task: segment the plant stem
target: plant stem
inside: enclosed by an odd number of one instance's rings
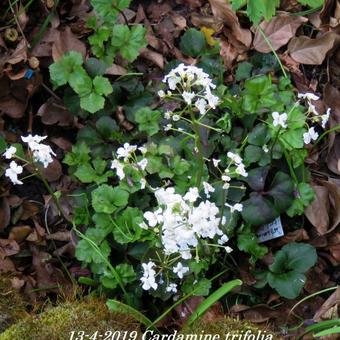
[[[322,139],[322,138],[326,136],[327,134],[340,130],[340,125],[336,125],[336,126],[326,131],[322,134],[319,137],[313,145],[313,149]]]
[[[195,144],[198,151],[198,168],[196,180],[196,185],[199,189],[201,183],[202,175],[203,175],[204,163],[203,150],[201,140],[199,128],[199,125],[196,120],[194,113],[190,107],[190,112],[191,120],[193,125],[193,129],[195,133]]]
[[[268,45],[272,51],[272,52],[277,60],[279,64],[283,74],[285,78],[288,78],[287,73],[285,71],[281,61],[271,43],[271,42],[265,34],[262,29],[258,24],[256,27],[259,31],[265,41]]]

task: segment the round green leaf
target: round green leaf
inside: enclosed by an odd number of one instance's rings
[[[188,56],[196,57],[200,54],[202,53],[206,46],[206,42],[205,38],[204,33],[193,28],[189,28],[184,34],[181,38],[180,43],[180,48],[183,54],[187,55]]]

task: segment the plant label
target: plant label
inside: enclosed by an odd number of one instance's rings
[[[263,225],[258,229],[257,233],[258,239],[260,243],[283,236],[284,234],[281,221],[280,216],[270,223]]]

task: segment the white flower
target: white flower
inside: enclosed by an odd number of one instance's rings
[[[214,167],[218,167],[218,164],[222,161],[219,159],[212,159],[213,163],[213,164]]]
[[[185,102],[189,105],[191,105],[192,101],[192,100],[195,96],[195,93],[184,91],[183,90],[182,96]]]
[[[298,96],[299,99],[307,99],[308,101],[312,100],[317,101],[315,100],[319,100],[319,97],[312,93],[306,92],[308,93],[299,93]]]
[[[226,190],[229,189],[230,185],[231,184],[227,182],[225,183],[224,183],[222,188]]]
[[[139,147],[138,146],[138,150],[144,155],[147,151],[147,148],[143,146]]]
[[[227,182],[229,182],[231,179],[231,177],[227,175],[222,175],[221,177],[222,181]]]
[[[243,163],[242,162],[242,158],[238,155],[234,153],[230,152],[228,152],[227,155],[228,159],[229,158],[237,164]]]
[[[225,235],[221,235],[223,236],[218,240],[218,244],[222,245],[226,243],[226,241],[227,243],[229,239],[227,235],[223,234]]]
[[[312,139],[313,141],[317,140],[318,136],[319,136],[317,132],[315,131],[314,127],[310,127],[312,128],[309,128],[308,132],[304,133],[303,135],[304,143],[307,144],[311,143]]]
[[[204,193],[206,194],[207,198],[210,198],[210,192],[214,192],[215,190],[215,188],[208,183],[203,181]]]
[[[225,250],[227,253],[231,253],[233,250],[231,247],[227,246],[226,245]]]
[[[155,227],[158,223],[162,222],[162,217],[161,212],[162,214],[162,209],[158,209],[154,212],[148,211],[143,214],[144,218],[148,221],[148,225],[151,227]]]
[[[21,138],[23,142],[27,143],[30,149],[33,150],[35,149],[36,144],[40,144],[39,143],[47,138],[47,136],[42,136],[36,135],[32,136],[30,133],[29,135],[25,137],[23,135]]]
[[[10,146],[10,147],[6,149],[5,153],[3,154],[6,159],[11,159],[16,152],[17,151],[16,147],[12,146]]]
[[[168,120],[172,117],[170,116],[174,113],[171,111],[166,111],[164,114],[164,118]]]
[[[117,158],[123,158],[125,162],[127,161],[131,154],[132,153],[137,150],[137,146],[135,145],[131,145],[128,143],[124,143],[123,147],[119,147],[116,152],[117,154]]]
[[[265,143],[262,147],[262,150],[266,153],[270,152],[269,151],[268,147]]]
[[[140,279],[143,284],[142,287],[145,290],[150,290],[150,288],[154,288],[152,289],[156,290],[158,286],[156,282],[155,281],[155,277],[152,276],[148,277],[144,277],[144,276]]]
[[[181,279],[183,278],[183,274],[184,274],[189,271],[189,267],[184,267],[181,262],[178,262],[176,266],[177,267],[173,267],[173,272]]]
[[[168,130],[172,129],[172,124],[168,124],[164,127],[164,131],[170,131]]]
[[[165,93],[163,90],[159,90],[158,93],[157,93],[160,98],[164,98],[166,94]]]
[[[173,121],[179,121],[180,120],[180,116],[176,114],[172,116]]]
[[[239,164],[238,164],[236,169],[235,170],[236,173],[244,177],[247,177],[248,175],[248,174],[245,169],[245,167],[243,163]]]
[[[192,203],[193,203],[198,199],[199,195],[198,188],[196,187],[192,187],[194,188],[189,188],[188,192],[184,195],[183,199]]]
[[[143,229],[147,230],[148,228],[147,224],[145,222],[141,222],[140,224],[139,222],[139,227]]]
[[[115,169],[117,174],[117,175],[120,179],[121,180],[125,178],[124,168],[123,164],[122,164],[117,160],[116,159],[112,161],[111,165],[111,169]]]
[[[143,170],[145,170],[146,167],[148,163],[148,159],[144,158],[137,163],[139,167]]]
[[[195,103],[195,107],[199,110],[200,114],[203,115],[206,113],[206,108],[207,102],[203,98],[199,98]]]
[[[146,183],[146,181],[143,177],[140,181],[141,185],[141,188],[142,190],[145,189],[147,181]]]
[[[209,106],[214,109],[215,109],[218,104],[219,104],[220,100],[219,98],[211,93],[210,87],[207,87],[205,93],[205,98],[208,102]]]
[[[243,205],[239,203],[237,203],[234,205],[233,206],[228,204],[229,203],[225,203],[225,207],[226,206],[230,208],[230,212],[233,213],[235,211],[239,211],[240,213],[243,209]]]
[[[273,122],[273,126],[275,127],[279,125],[283,128],[287,128],[287,124],[286,124],[288,116],[287,117],[287,113],[284,113],[280,114],[277,112],[273,112],[272,114]]]
[[[24,183],[18,179],[18,175],[22,173],[23,171],[23,167],[18,165],[15,161],[11,161],[9,165],[10,166],[5,172],[5,176],[9,178],[13,184],[18,184],[20,185]]]
[[[325,128],[330,116],[330,112],[331,110],[329,107],[326,112],[326,114],[321,116],[322,120],[321,124],[323,129],[324,128]]]
[[[170,292],[177,293],[177,284],[173,283],[170,283],[166,289],[166,292]]]
[[[37,144],[36,143],[35,148],[33,151],[33,160],[39,162],[43,164],[44,168],[47,168],[49,164],[53,162],[52,155],[56,156],[52,149],[49,145],[41,144]]]
[[[310,102],[308,102],[308,112],[313,113],[315,115],[319,115],[319,114],[316,109],[315,105],[314,105]]]

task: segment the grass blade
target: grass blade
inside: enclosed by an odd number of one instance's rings
[[[242,281],[238,279],[229,282],[223,285],[218,289],[206,298],[197,308],[192,314],[189,318],[187,322],[188,325],[192,324],[193,322],[201,316],[215,303],[234,288],[241,285]]]

